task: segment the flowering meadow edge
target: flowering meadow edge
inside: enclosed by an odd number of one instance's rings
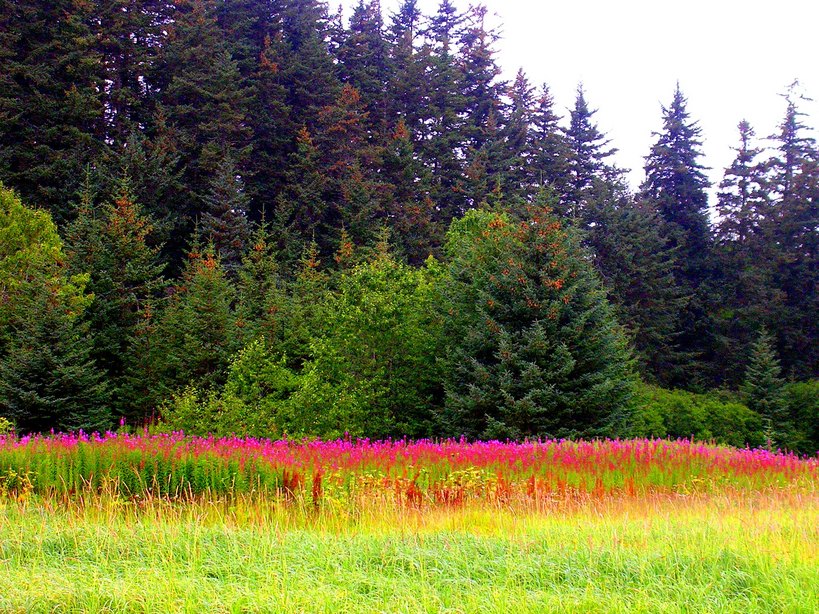
[[[362,497],[383,496],[410,505],[462,505],[471,501],[520,501],[569,496],[603,497],[618,494],[714,492],[729,489],[748,491],[788,488],[815,494],[819,480],[819,457],[808,458],[760,449],[739,449],[684,440],[544,440],[516,443],[495,441],[369,440],[302,441],[243,438],[189,437],[180,432],[162,434],[80,433],[22,437],[0,436],[0,493],[20,497],[20,493],[68,497],[102,492],[125,497],[154,496],[180,498],[250,495],[311,502],[316,506],[328,499],[354,501]]]

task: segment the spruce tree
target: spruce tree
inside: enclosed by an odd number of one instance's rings
[[[629,407],[632,386],[631,361],[626,342],[597,279],[576,242],[541,201],[520,224],[498,214],[472,211],[451,227],[447,241],[448,275],[441,280],[441,312],[445,322],[446,406],[441,416],[442,427],[447,434],[484,438],[595,436],[615,434]]]
[[[369,141],[367,131],[368,113],[358,90],[349,85],[344,84],[335,103],[321,110],[319,117],[319,127],[315,136],[317,149],[320,154],[323,173],[327,179],[325,197],[329,206],[324,222],[330,233],[325,237],[315,237],[322,247],[334,245],[341,227],[345,227],[358,245],[372,243],[378,222],[384,220],[383,183],[378,173],[382,165],[383,148]]]
[[[100,54],[104,73],[103,103],[105,110],[105,140],[118,148],[123,147],[133,133],[140,131],[151,125],[154,106],[158,92],[152,85],[159,67],[159,58],[166,40],[167,25],[173,20],[176,7],[167,0],[110,0],[103,2],[88,3],[94,8],[92,24],[95,37],[95,51]]]
[[[575,104],[570,113],[570,124],[564,135],[568,148],[568,192],[564,202],[560,203],[560,213],[579,224],[583,223],[588,202],[593,196],[598,182],[616,177],[616,172],[606,161],[618,150],[608,147],[610,142],[591,119],[597,111],[589,108],[582,85],[578,85]]]
[[[367,114],[367,128],[371,139],[380,140],[386,136],[389,123],[388,83],[393,70],[379,0],[370,0],[365,4],[364,0],[360,0],[353,10],[349,25],[338,53],[342,81],[353,86],[361,95]]]
[[[668,239],[661,234],[661,223],[656,212],[633,201],[622,187],[610,186],[607,192],[600,191],[588,204],[587,217],[595,221],[583,235],[583,241],[589,249],[594,265],[602,280],[619,321],[627,331],[634,348],[643,376],[665,385],[673,381],[680,367],[686,360],[679,347],[680,317],[690,298],[678,284],[675,276],[678,264],[674,251],[668,248]]]
[[[386,202],[387,220],[395,246],[396,252],[404,256],[410,264],[419,265],[429,256],[439,250],[441,239],[437,226],[433,223],[434,205],[430,196],[430,179],[428,170],[417,157],[408,128],[403,120],[399,120],[384,154],[384,171],[387,187]]]
[[[298,133],[296,151],[290,155],[287,176],[286,188],[278,195],[272,225],[283,263],[291,265],[297,263],[306,244],[312,240],[320,240],[325,254],[332,250],[330,240],[325,241],[325,237],[332,234],[328,217],[329,205],[327,201],[328,179],[323,172],[318,150],[309,131],[304,127]]]
[[[446,226],[453,219],[461,216],[468,206],[464,193],[464,164],[462,158],[466,140],[464,116],[467,104],[464,93],[463,74],[458,68],[456,43],[460,35],[464,17],[456,8],[451,0],[442,0],[437,13],[430,19],[427,35],[430,42],[430,69],[428,78],[429,100],[428,110],[429,126],[423,142],[422,157],[432,170],[432,199],[436,204],[436,221]]]
[[[719,350],[724,364],[730,364],[734,357],[746,353],[759,326],[774,326],[782,308],[783,295],[776,285],[777,241],[770,233],[775,226],[771,221],[774,214],[767,172],[769,164],[758,159],[763,150],[753,145],[754,131],[745,120],[739,123],[739,143],[734,161],[726,170],[718,192],[717,209],[719,220],[715,228],[715,250],[719,267],[719,291],[724,308],[715,314],[721,339]],[[742,376],[741,370],[733,369],[726,373],[729,382],[737,384]]]
[[[206,242],[212,243],[223,266],[229,274],[234,275],[240,266],[250,233],[250,226],[248,218],[249,199],[246,193],[242,179],[237,170],[231,154],[227,152],[224,158],[219,164],[211,180],[208,192],[204,199],[206,207],[199,227]]]
[[[252,96],[250,102],[249,121],[253,134],[253,154],[249,161],[248,188],[251,195],[251,218],[257,220],[265,214],[273,214],[269,207],[287,183],[287,162],[289,154],[294,151],[299,117],[295,116],[287,101],[287,86],[285,82],[285,65],[287,54],[287,47],[279,15],[271,26],[263,41],[261,50],[256,59],[256,70],[251,79]]]
[[[423,42],[423,16],[418,6],[418,0],[402,0],[397,12],[392,16],[387,37],[393,70],[390,76],[388,101],[389,105],[388,117],[393,121],[402,119],[417,145],[426,138],[428,131],[428,110],[430,93],[427,81],[428,72],[431,68],[430,46]]]
[[[536,103],[534,89],[521,68],[507,93],[509,103],[503,127],[501,129],[503,145],[502,163],[503,179],[501,190],[507,199],[512,202],[526,202],[536,193],[532,182],[533,168],[535,163],[531,132],[535,121]]]
[[[243,347],[255,339],[261,336],[271,343],[275,340],[276,331],[275,318],[284,284],[284,279],[277,260],[275,243],[268,224],[264,222],[257,225],[249,241],[249,246],[242,259],[242,265],[238,272],[237,287],[236,314],[238,333],[241,338]]]
[[[531,174],[528,180],[532,192],[537,194],[540,190],[549,187],[555,194],[559,203],[564,203],[563,208],[570,198],[570,166],[571,152],[568,141],[559,124],[561,118],[554,112],[554,101],[548,86],[544,84],[539,92],[532,118],[532,126],[530,132],[530,148],[532,152]]]
[[[675,384],[692,387],[705,386],[716,382],[714,353],[716,346],[714,321],[713,258],[709,225],[707,191],[709,184],[699,160],[701,156],[700,127],[690,120],[685,97],[677,85],[670,107],[663,107],[663,130],[654,134],[657,139],[646,159],[645,168],[646,178],[641,188],[641,197],[646,205],[658,212],[663,225],[663,234],[668,240],[668,247],[675,250],[677,262],[676,273],[681,293],[689,295],[691,299],[682,314],[679,344],[681,352],[680,358],[687,356],[687,365],[681,364]]]
[[[110,426],[110,412],[108,406],[108,390],[101,371],[92,359],[92,339],[82,315],[92,299],[86,292],[87,275],[70,275],[62,245],[51,217],[46,212],[27,209],[15,195],[0,184],[0,276],[3,280],[0,296],[0,415],[12,420],[20,433],[54,430],[104,430]]]
[[[685,282],[694,289],[707,278],[707,261],[710,245],[707,191],[709,184],[699,159],[702,155],[700,138],[701,130],[695,122],[690,121],[687,109],[687,102],[678,85],[669,108],[663,107],[663,127],[661,132],[655,132],[656,141],[646,159],[645,168],[646,178],[641,188],[643,198],[657,210],[666,226],[666,233],[672,245],[678,248]]]
[[[167,84],[163,89],[162,103],[170,124],[176,130],[183,171],[183,179],[188,192],[187,210],[183,213],[189,228],[205,209],[205,197],[208,193],[212,177],[230,151],[239,170],[244,169],[250,152],[252,132],[247,120],[250,90],[243,86],[238,67],[218,27],[212,5],[204,0],[186,0],[177,12],[169,39],[164,50],[163,63]]]
[[[181,387],[190,385],[210,390],[224,382],[230,359],[239,348],[234,311],[235,290],[226,275],[212,245],[203,248],[196,241],[191,248],[183,275],[163,313],[159,327],[162,344],[160,368],[162,373],[162,389],[167,394]]]
[[[76,218],[67,231],[69,263],[76,273],[87,272],[91,275],[87,288],[95,297],[85,314],[93,342],[93,358],[105,371],[112,390],[112,407],[118,414],[130,416],[138,412],[139,399],[127,398],[120,390],[136,328],[142,319],[142,311],[154,309],[165,285],[162,275],[164,266],[159,259],[159,246],[152,243],[154,229],[152,223],[135,200],[127,180],[122,178],[116,199],[102,207],[95,206],[88,185],[84,190]]]
[[[769,162],[771,169],[770,179],[774,192],[771,213],[765,225],[768,244],[774,248],[775,272],[776,285],[783,295],[783,308],[775,315],[778,344],[787,368],[800,377],[813,377],[819,370],[819,323],[814,315],[819,309],[819,235],[817,228],[819,212],[819,151],[803,120],[804,114],[798,109],[795,83],[786,95],[786,112],[777,135],[773,137],[776,147],[775,155]]]
[[[789,437],[792,426],[789,422],[788,410],[783,396],[784,382],[781,376],[781,367],[773,345],[773,340],[764,328],[751,348],[750,360],[745,373],[745,378],[741,388],[745,401],[749,408],[759,413],[767,422],[774,443],[781,444]]]
[[[766,178],[766,164],[757,160],[763,149],[754,146],[754,130],[745,119],[738,124],[739,136],[739,145],[735,148],[736,156],[730,167],[725,170],[723,181],[720,183],[716,208],[719,218],[716,228],[716,239],[724,244],[731,244],[740,249],[747,249],[761,239],[760,235],[765,218],[771,215],[770,207],[769,190]]]
[[[282,29],[285,48],[282,64],[282,82],[286,89],[286,104],[298,114],[296,126],[304,126],[311,132],[315,131],[320,110],[333,102],[337,95],[339,87],[333,60],[327,42],[327,20],[326,5],[316,0],[284,0],[282,10]]]
[[[23,320],[13,331],[6,355],[0,358],[0,413],[11,420],[19,433],[42,432],[53,429],[59,431],[106,431],[112,423],[110,410],[108,406],[109,392],[102,370],[97,367],[91,355],[93,347],[88,325],[60,304],[58,298],[45,288],[35,298],[31,306],[39,311],[37,317]]]
[[[0,180],[17,190],[28,204],[49,210],[60,225],[69,217],[70,202],[81,184],[84,167],[104,151],[103,66],[90,25],[94,9],[93,3],[64,0],[49,3],[30,0],[22,2],[0,1]]]

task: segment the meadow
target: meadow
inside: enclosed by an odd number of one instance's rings
[[[819,461],[781,453],[660,440],[504,443],[365,441],[306,442],[200,438],[173,435],[74,435],[2,439],[0,452],[0,611],[54,611],[531,612],[819,612]]]

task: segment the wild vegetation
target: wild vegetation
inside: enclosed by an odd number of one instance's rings
[[[794,456],[679,441],[643,440],[596,442],[546,441],[526,443],[317,441],[304,442],[107,434],[4,439],[0,446],[0,548],[4,561],[0,607],[11,610],[120,611],[266,611],[334,611],[342,607],[357,611],[502,611],[521,606],[533,611],[696,611],[717,612],[812,611],[816,606],[819,463]]]
[[[640,189],[630,190],[581,87],[567,117],[558,116],[548,86],[533,87],[523,72],[505,82],[496,61],[497,36],[480,5],[461,12],[448,0],[427,16],[410,0],[385,17],[377,1],[359,3],[345,20],[315,0],[152,0],[55,4],[29,0],[0,3],[0,267],[0,413],[21,433],[79,429],[105,431],[123,419],[133,427],[156,421],[197,434],[248,435],[489,438],[673,436],[816,453],[817,328],[816,200],[819,156],[793,88],[784,95],[783,119],[765,148],[747,122],[740,122],[737,155],[709,204],[709,184],[700,161],[702,135],[679,86],[662,109]]]
[[[740,121],[736,156],[710,202],[698,128],[679,85],[661,112],[640,188],[630,189],[581,86],[568,116],[560,118],[548,86],[533,87],[523,71],[504,82],[482,5],[461,12],[448,0],[429,16],[408,0],[385,20],[378,0],[360,1],[347,21],[317,0],[0,0],[0,562],[0,611],[681,611],[728,612],[819,611],[817,460],[819,437],[818,233],[819,151],[805,124],[796,87],[785,92],[783,118],[764,149],[748,122]]]

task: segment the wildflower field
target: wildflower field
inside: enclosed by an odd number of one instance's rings
[[[368,441],[303,442],[185,437],[181,435],[74,435],[0,439],[0,611],[184,611],[597,612],[819,612],[819,459],[666,440],[503,443]]]

